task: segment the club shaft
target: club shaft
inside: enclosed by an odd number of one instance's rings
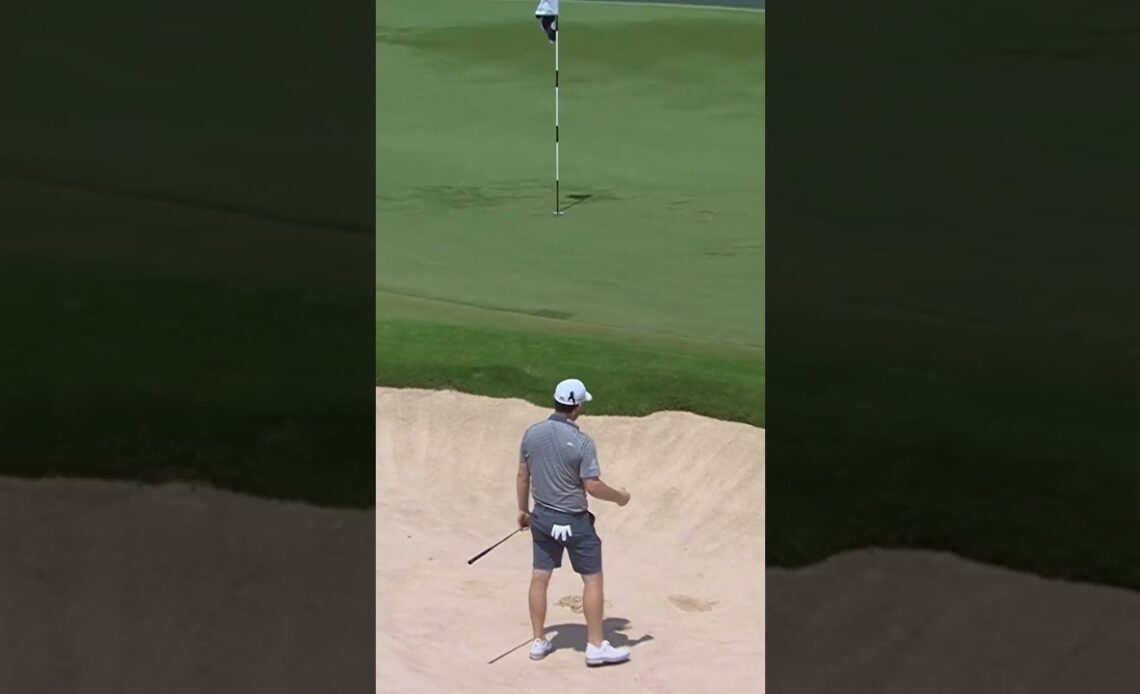
[[[469,565],[473,563],[497,547],[505,542],[519,532],[521,532],[522,528],[513,531],[501,540],[481,552],[467,561]]]

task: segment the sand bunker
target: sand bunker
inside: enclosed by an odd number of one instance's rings
[[[592,505],[605,546],[607,621],[610,641],[631,647],[633,662],[600,670],[586,669],[584,621],[580,604],[581,582],[566,563],[552,578],[548,616],[556,651],[539,664],[528,660],[530,629],[526,599],[531,553],[529,535],[518,535],[469,567],[465,561],[512,530],[516,519],[514,483],[520,438],[526,426],[545,417],[549,410],[518,400],[499,400],[447,392],[377,389],[377,662],[378,692],[532,692],[538,689],[580,693],[593,690],[690,694],[763,692],[763,478],[764,430],[671,411],[641,418],[583,416],[580,424],[597,442],[604,480],[629,489],[634,497],[626,508],[595,501]]]
[[[150,487],[100,481],[0,479],[0,692],[141,692],[186,693],[359,691],[359,681],[371,682],[373,663],[359,638],[372,632],[371,576],[361,571],[360,558],[371,542],[375,516],[369,511],[330,510],[265,500],[179,484]]]
[[[961,694],[965,693],[1038,694],[1134,694],[1140,690],[1140,594],[1124,590],[1056,581],[970,562],[948,554],[905,551],[862,551],[840,554],[818,565],[792,571],[768,570],[769,691],[820,694],[839,692],[874,692],[878,694]]]

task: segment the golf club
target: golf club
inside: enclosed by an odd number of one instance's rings
[[[520,527],[512,532],[501,540],[481,552],[467,561],[469,565],[476,561],[498,546],[512,537],[516,534],[528,529],[524,527]]]

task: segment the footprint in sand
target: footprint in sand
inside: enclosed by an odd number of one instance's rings
[[[679,609],[686,612],[706,612],[710,611],[717,605],[717,601],[710,601],[686,595],[678,594],[668,595],[668,600],[672,603]]]
[[[583,613],[582,599],[580,595],[568,595],[559,599],[556,604],[559,606],[568,608],[573,612],[579,614]],[[604,606],[608,608],[612,604],[607,600],[604,601]]]

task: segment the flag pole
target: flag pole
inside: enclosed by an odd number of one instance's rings
[[[556,198],[554,214],[561,215],[560,200],[560,144],[559,111],[559,47],[561,30],[556,16],[555,23],[554,50],[554,82],[555,104],[555,135],[554,139],[555,151],[555,186]]]

